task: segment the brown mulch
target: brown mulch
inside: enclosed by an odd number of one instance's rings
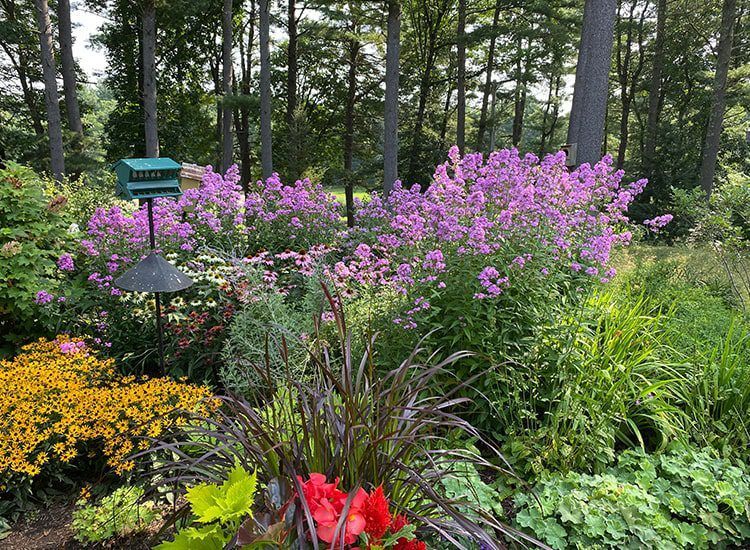
[[[138,535],[124,539],[109,542],[105,545],[83,545],[74,540],[70,527],[71,517],[75,505],[69,504],[54,504],[47,509],[37,512],[19,520],[6,538],[0,539],[0,548],[4,550],[72,550],[98,548],[116,550],[148,550],[151,546],[150,534]]]

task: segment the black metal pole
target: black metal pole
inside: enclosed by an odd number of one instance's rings
[[[158,342],[159,364],[159,374],[163,376],[165,372],[164,347],[163,342],[163,332],[161,316],[161,312],[160,293],[156,292],[154,294],[155,299],[156,321],[156,325]],[[147,199],[148,216],[149,230],[150,246],[152,253],[155,249],[155,234],[153,214],[153,198]]]

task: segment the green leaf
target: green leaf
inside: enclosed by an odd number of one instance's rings
[[[199,523],[208,523],[218,521],[222,524],[227,524],[247,516],[251,516],[257,484],[256,473],[251,474],[246,471],[238,464],[230,472],[226,481],[221,485],[201,484],[188,490],[186,497]]]
[[[183,530],[178,533],[173,541],[162,543],[156,546],[153,550],[223,550],[226,541],[220,528],[216,525],[211,525],[198,528],[188,528]]]

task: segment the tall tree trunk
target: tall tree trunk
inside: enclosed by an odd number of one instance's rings
[[[398,110],[399,88],[399,69],[401,10],[400,0],[387,0],[388,11],[387,22],[386,53],[386,63],[384,113],[384,197],[388,196],[392,190],[393,184],[398,178]]]
[[[489,151],[495,151],[496,131],[496,111],[497,93],[497,89],[495,85],[492,89],[491,106],[490,117],[489,121],[490,125]]]
[[[489,99],[492,92],[492,79],[493,75],[497,28],[499,21],[500,11],[502,2],[497,1],[495,5],[490,42],[489,46],[485,71],[485,79],[477,137],[475,148],[479,151],[483,150],[484,135],[486,130],[488,106],[489,106]]]
[[[646,134],[646,139],[644,147],[643,160],[646,175],[653,180],[655,169],[655,154],[658,131],[658,121],[662,83],[662,76],[664,61],[665,24],[666,18],[667,0],[657,0],[657,16],[656,31],[649,95]]]
[[[572,110],[568,134],[568,143],[577,144],[576,164],[588,163],[593,164],[601,158],[608,94],[609,75],[617,4],[617,0],[585,0],[582,36],[575,81]]]
[[[618,31],[617,42],[616,63],[620,93],[620,132],[616,165],[618,169],[622,169],[628,144],[628,128],[631,100],[630,90],[628,85],[632,51],[632,28],[634,13],[637,1],[633,0],[631,4],[629,15],[626,23],[627,27],[624,51],[622,41],[623,20],[621,16],[622,1],[618,2],[617,15],[617,23]]]
[[[355,112],[357,78],[357,63],[361,44],[356,40],[357,26],[356,21],[352,21],[349,29],[352,37],[348,42],[348,66],[347,89],[347,99],[345,117],[344,154],[344,169],[346,173],[345,188],[346,206],[347,226],[354,227],[354,188],[353,165]]]
[[[60,47],[61,70],[63,79],[63,88],[65,100],[67,117],[70,129],[76,134],[80,142],[83,137],[83,129],[77,95],[77,84],[75,70],[75,62],[72,47],[72,35],[70,5],[69,0],[57,0],[58,27]]]
[[[298,44],[296,10],[296,0],[288,0],[288,47],[287,51],[288,65],[286,87],[287,102],[286,109],[286,120],[288,131],[288,160],[287,164],[289,181],[294,181],[299,177],[298,156],[298,144],[299,138],[296,120],[297,98],[297,83],[298,65],[297,50]]]
[[[628,27],[625,57],[622,63],[620,61],[618,37],[618,70],[623,69],[620,74],[621,94],[621,105],[620,138],[616,165],[619,170],[623,168],[629,142],[629,121],[634,99],[639,82],[639,78],[644,64],[645,56],[644,38],[645,18],[649,5],[649,0],[643,3],[637,27],[637,57],[633,66],[633,29],[635,8],[638,2],[634,0],[628,19]]]
[[[262,174],[265,179],[273,174],[272,150],[271,105],[270,48],[270,0],[260,0],[259,34],[260,44],[260,103],[261,159]]]
[[[726,99],[726,91],[733,39],[733,34],[736,17],[736,0],[724,0],[723,4],[717,64],[713,88],[713,97],[710,115],[706,130],[700,172],[700,185],[709,199],[714,186],[714,178],[720,142]]]
[[[444,155],[446,146],[447,130],[450,113],[452,95],[453,91],[452,82],[453,71],[452,60],[449,64],[447,75],[448,87],[443,109],[443,114],[441,122],[440,131],[439,147],[437,152],[440,156]],[[436,159],[436,163],[440,163],[440,158]]]
[[[456,143],[462,155],[465,151],[466,100],[466,37],[465,33],[466,17],[466,0],[459,0],[458,5],[457,51],[457,65],[458,63],[457,76],[457,136]]]
[[[25,53],[25,49],[19,45],[14,52],[11,44],[5,41],[0,41],[0,47],[6,54],[17,74],[21,88],[22,96],[28,110],[34,132],[39,139],[44,135],[45,131],[42,118],[32,86],[30,82],[29,61]],[[3,5],[5,13],[5,19],[11,25],[18,25],[18,21],[15,2],[8,2]]]
[[[521,143],[525,110],[526,106],[527,94],[528,65],[530,61],[528,55],[523,57],[522,39],[519,34],[518,41],[518,59],[516,65],[516,73],[515,78],[516,82],[516,86],[514,94],[514,115],[512,127],[512,144],[516,147]]]
[[[251,0],[248,30],[247,50],[242,57],[242,71],[241,92],[244,96],[244,100],[240,108],[240,122],[241,131],[238,132],[238,140],[240,148],[241,166],[241,182],[245,193],[247,193],[251,175],[250,138],[250,113],[247,103],[247,99],[250,94],[250,83],[252,64],[252,52],[254,41],[254,35],[256,8],[255,0]]]
[[[156,57],[156,11],[155,0],[145,0],[143,7],[142,23],[143,27],[143,98],[146,157],[159,157],[158,119],[157,112]]]
[[[214,96],[217,100],[215,103],[215,123],[214,127],[215,137],[217,165],[220,169],[222,162],[223,130],[222,122],[223,118],[223,106],[222,101],[218,100],[223,96],[222,67],[222,54],[218,53],[211,59],[209,59],[209,71],[212,77],[214,89]]]
[[[37,137],[41,137],[45,132],[42,121],[42,117],[37,107],[37,103],[29,80],[29,71],[28,62],[25,56],[22,48],[18,48],[17,57],[14,52],[8,44],[4,42],[0,42],[0,46],[7,56],[14,68],[18,77],[21,88],[23,100],[28,110],[34,132]],[[10,10],[7,14],[9,23],[17,21]]]
[[[559,118],[560,96],[560,89],[562,81],[562,74],[557,74],[555,82],[554,103],[551,118],[551,123],[548,135],[549,144],[555,144],[555,134]],[[554,149],[557,150],[557,146],[552,145],[556,148]]]
[[[224,172],[232,165],[233,159],[233,135],[232,131],[233,119],[233,111],[230,105],[227,104],[227,100],[232,94],[233,66],[232,54],[233,38],[233,0],[224,0],[223,4],[222,21],[222,77],[223,91],[222,118],[222,171]]]
[[[552,142],[553,138],[552,134],[556,123],[557,116],[555,110],[557,106],[560,80],[560,75],[555,73],[553,69],[550,73],[548,85],[548,96],[544,108],[541,129],[539,155],[541,156],[545,154],[548,141]],[[550,131],[547,129],[550,118],[552,121]]]
[[[432,53],[430,52],[428,59],[423,69],[422,77],[420,83],[418,105],[409,156],[409,188],[416,183],[419,177],[418,173],[421,159],[422,139],[422,134],[426,112],[426,105],[430,88],[431,75],[433,68]]]
[[[422,135],[426,113],[427,101],[429,96],[432,74],[435,67],[437,42],[440,29],[440,20],[428,23],[425,51],[425,57],[420,81],[418,105],[411,143],[409,157],[408,185],[411,186],[418,182],[422,147]]]
[[[51,24],[47,0],[34,0],[39,32],[41,60],[45,91],[45,102],[47,114],[47,126],[52,174],[56,182],[61,182],[64,176],[65,168],[62,134],[62,127],[57,86],[55,61],[53,51],[53,44]]]

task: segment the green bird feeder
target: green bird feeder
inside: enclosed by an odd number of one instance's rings
[[[161,197],[179,197],[182,193],[179,180],[181,165],[170,158],[135,158],[121,160],[114,164],[113,169],[117,176],[117,182],[116,193],[118,197],[127,200],[143,200]]]

